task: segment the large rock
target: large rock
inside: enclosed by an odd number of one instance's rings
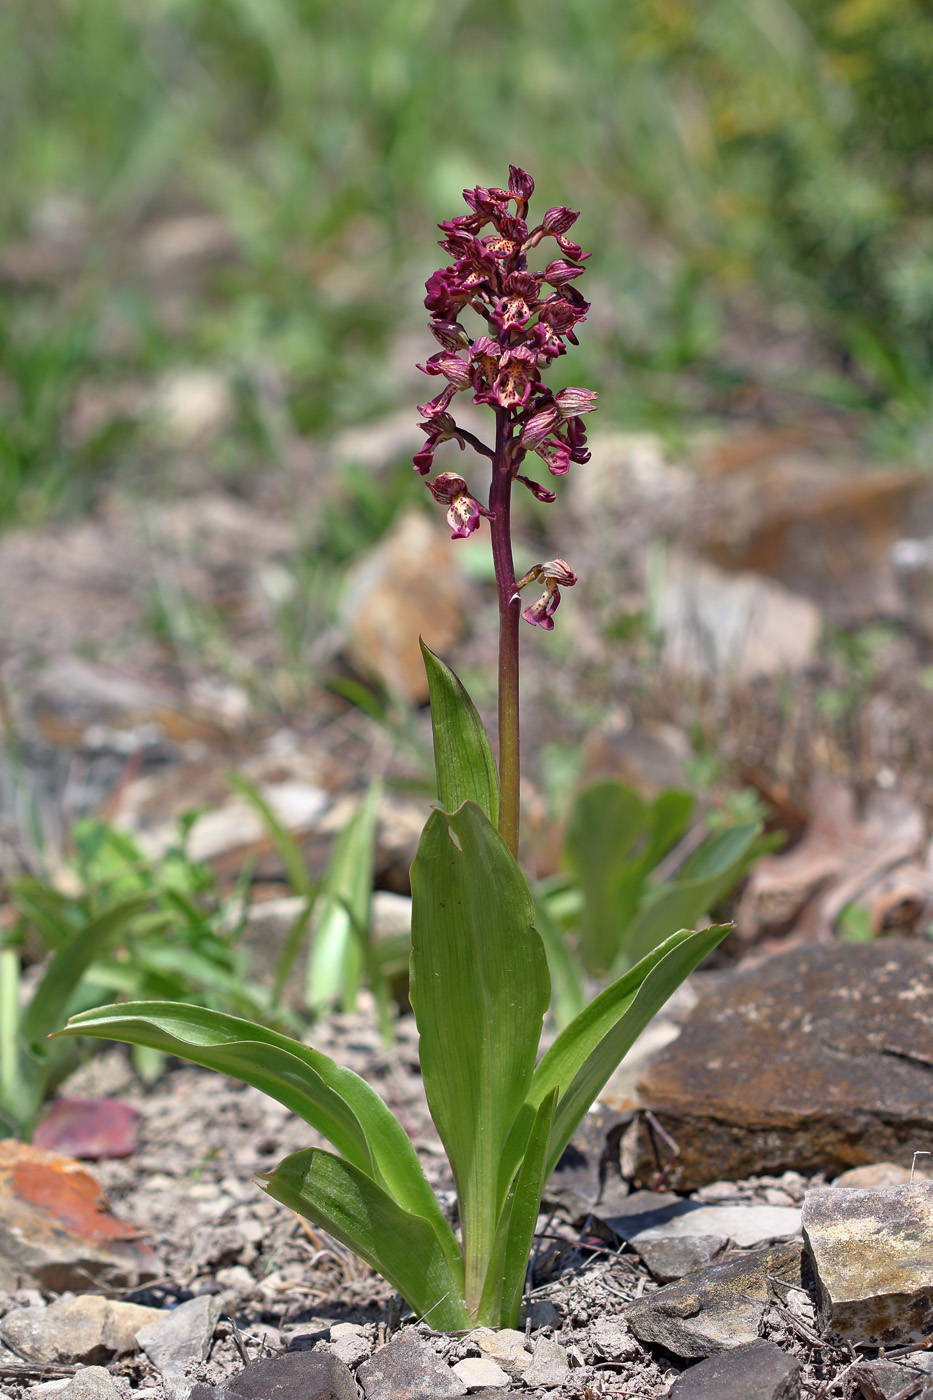
[[[917,1182],[906,1185],[873,1189],[827,1187],[808,1192],[803,1207],[804,1240],[810,1256],[817,1285],[818,1320],[823,1334],[833,1343],[891,1347],[926,1341],[933,1327],[933,1184]]]
[[[801,1286],[801,1246],[784,1244],[763,1250],[749,1251],[680,1281],[669,1284],[631,1304],[625,1316],[626,1324],[643,1341],[658,1345],[683,1358],[704,1357],[747,1344],[758,1339],[761,1316],[770,1299],[770,1277]]]
[[[885,1160],[909,1165],[914,1150],[933,1145],[933,950],[925,941],[886,941],[797,949],[722,976],[700,999],[677,1040],[660,1052],[639,1083],[639,1096],[681,1148],[666,1180],[676,1190],[691,1190],[710,1182],[793,1170],[838,1173],[852,1166]],[[657,1177],[657,1160],[648,1125],[640,1124],[635,1174],[646,1183]]]

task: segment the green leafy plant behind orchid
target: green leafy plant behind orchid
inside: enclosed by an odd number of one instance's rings
[[[515,860],[518,828],[518,594],[526,582],[544,583],[544,595],[522,613],[528,623],[551,629],[561,586],[576,580],[563,560],[541,564],[516,581],[512,564],[508,501],[513,480],[521,480],[543,499],[551,495],[518,473],[525,452],[535,450],[557,475],[585,457],[579,413],[596,397],[584,389],[551,396],[540,380],[541,367],[563,351],[587,305],[567,284],[581,272],[582,251],[565,236],[577,216],[561,207],[530,229],[526,219],[531,177],[512,166],[509,190],[466,190],[470,214],[441,226],[456,263],[427,282],[433,330],[445,350],[422,368],[448,378],[448,388],[422,411],[429,440],[414,464],[427,472],[436,446],[446,438],[471,445],[492,464],[489,504],[482,507],[460,478],[446,472],[429,485],[445,504],[455,537],[467,537],[483,517],[490,518],[500,606],[499,764],[472,701],[456,675],[426,648],[439,804],[427,821],[412,870],[411,997],[419,1031],[421,1065],[428,1104],[450,1162],[458,1193],[460,1238],[446,1221],[403,1127],[365,1080],[296,1040],[232,1017],[182,1004],[141,1003],[101,1008],[73,1017],[64,1032],[147,1045],[237,1077],[272,1095],[308,1121],[335,1149],[298,1151],[262,1179],[265,1190],[349,1246],[396,1287],[415,1312],[440,1330],[516,1325],[543,1186],[583,1116],[642,1028],[726,931],[723,927],[673,933],[578,1014],[535,1065],[551,984],[530,890]],[[496,413],[494,449],[457,427],[448,410],[455,393],[469,388]],[[564,255],[536,274],[528,271],[527,255],[550,235]],[[457,318],[469,308],[485,320],[485,332],[471,343]]]

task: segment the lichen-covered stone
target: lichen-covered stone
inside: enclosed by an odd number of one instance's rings
[[[808,1192],[803,1207],[804,1241],[811,1259],[818,1290],[818,1320],[822,1332],[830,1341],[880,1347],[925,1341],[933,1329],[933,1183],[917,1183],[885,1188],[840,1190],[832,1186]]]

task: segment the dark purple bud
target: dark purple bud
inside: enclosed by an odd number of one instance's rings
[[[531,176],[519,167],[510,164],[509,171],[510,176],[509,183],[509,193],[511,197],[522,202],[528,202],[534,190],[534,182]]]
[[[584,273],[585,269],[575,266],[561,258],[549,263],[544,271],[544,280],[554,287],[561,287]]]
[[[563,418],[584,414],[595,409],[595,401],[598,396],[596,392],[583,388],[570,386],[558,392],[555,398],[555,402]]]
[[[545,233],[555,235],[564,234],[575,223],[579,216],[579,211],[575,212],[564,206],[557,206],[547,210],[542,220],[541,226]]]
[[[469,337],[465,329],[456,322],[440,321],[434,321],[430,323],[429,328],[437,341],[447,350],[453,352],[459,349],[466,348],[469,344]]]
[[[519,217],[508,215],[500,220],[498,225],[500,234],[514,243],[521,244],[528,239],[528,231],[526,222]]]
[[[530,450],[536,450],[541,443],[549,436],[558,419],[558,410],[552,405],[536,414],[528,420],[522,428],[519,439],[521,446]]]

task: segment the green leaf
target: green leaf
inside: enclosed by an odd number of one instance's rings
[[[648,809],[636,790],[614,780],[605,780],[586,787],[579,794],[570,815],[565,844],[565,860],[585,893],[580,932],[580,952],[584,965],[593,976],[604,973],[616,955],[621,925],[627,918],[621,902],[621,887],[630,865],[626,863],[645,833],[648,820]]]
[[[419,1030],[422,1072],[430,1110],[449,1157],[457,1186],[464,1240],[467,1306],[473,1313],[478,1305],[504,1194],[498,1188],[500,1156],[512,1123],[529,1087],[550,986],[542,942],[533,926],[534,907],[527,885],[501,837],[477,805],[468,801],[456,814],[431,813],[411,873],[413,902],[411,976],[411,998]]]
[[[444,1220],[408,1136],[375,1091],[362,1078],[312,1048],[279,1033],[241,1019],[181,1003],[144,1002],[98,1008],[72,1017],[62,1034],[85,1035],[143,1045],[172,1054],[249,1083],[280,1102],[315,1127],[347,1159],[389,1191],[404,1208],[431,1219]]]
[[[547,1171],[551,1172],[580,1121],[642,1030],[675,990],[731,928],[727,924],[695,932],[684,930],[674,934],[599,996],[563,1031],[538,1064],[526,1102],[503,1153],[500,1183],[509,1181],[518,1167],[539,1106],[555,1087],[560,1093],[549,1149]]]
[[[539,1104],[517,1176],[500,1216],[477,1321],[479,1325],[498,1327],[516,1327],[519,1318],[524,1281],[545,1183],[549,1142],[558,1094],[555,1087]]]
[[[284,867],[290,885],[294,893],[307,897],[314,897],[316,887],[308,872],[300,847],[276,815],[257,787],[242,774],[231,772],[227,776],[228,783],[256,812],[274,845]]]
[[[369,932],[373,879],[375,838],[382,786],[375,781],[336,841],[324,882],[321,904],[315,922],[307,967],[306,1000],[310,1011],[322,1012],[339,1000],[344,1011],[354,1010],[365,960],[364,952],[354,932],[354,925]]]
[[[458,676],[421,641],[421,648],[428,680],[439,805],[444,811],[455,812],[467,800],[475,802],[494,827],[498,827],[499,789],[497,769],[487,734],[474,704]]]
[[[746,823],[719,832],[708,838],[685,864],[676,879],[653,892],[629,927],[613,972],[618,973],[644,956],[663,939],[671,928],[693,926],[722,897],[745,872],[760,832],[760,823]]]
[[[564,932],[550,911],[547,898],[537,891],[535,895],[536,925],[542,939],[546,954],[552,986],[550,1013],[557,1028],[561,1029],[570,1023],[585,1005],[585,992],[577,962],[571,954]]]
[[[360,1256],[399,1290],[417,1316],[439,1330],[455,1331],[470,1328],[471,1322],[463,1302],[463,1266],[450,1227],[406,1210],[363,1173],[345,1161],[319,1149],[309,1149],[289,1156],[261,1183],[269,1195],[321,1226]]]
[[[64,1017],[68,1003],[83,975],[97,957],[111,946],[130,921],[144,910],[150,901],[149,894],[137,894],[117,903],[87,923],[83,929],[53,953],[46,970],[21,1021],[21,1037],[29,1044],[39,1045]]]

